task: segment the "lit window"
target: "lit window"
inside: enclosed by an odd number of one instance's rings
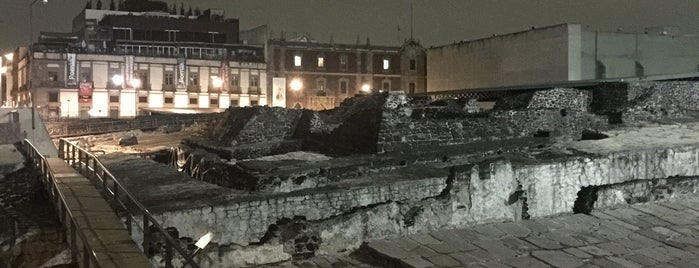
[[[384,70],[388,70],[390,66],[390,61],[388,59],[384,59],[383,62],[383,68]]]
[[[297,56],[299,55],[295,56],[294,57],[294,66],[299,67],[301,66],[302,60],[301,56]]]
[[[318,57],[318,66],[319,68],[323,68],[324,66],[324,57]]]
[[[346,69],[347,67],[348,58],[346,54],[345,56],[344,54],[340,56],[340,66],[342,69]]]

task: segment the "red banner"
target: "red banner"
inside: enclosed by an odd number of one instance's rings
[[[80,82],[79,87],[79,102],[90,102],[92,101],[93,87],[93,83],[91,82]]]

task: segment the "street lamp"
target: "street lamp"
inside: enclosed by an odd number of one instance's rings
[[[302,89],[303,85],[300,79],[296,78],[292,80],[289,85],[292,90],[294,91],[298,91]]]
[[[365,92],[369,92],[371,89],[370,85],[368,84],[364,84],[361,86],[361,90]]]
[[[135,89],[137,89],[141,87],[141,80],[139,79],[133,79],[130,81],[130,85]]]
[[[223,84],[223,80],[220,77],[216,76],[211,76],[212,86],[215,88],[221,88]]]
[[[35,106],[35,90],[32,85],[31,68],[31,61],[33,54],[31,47],[33,40],[33,11],[32,6],[39,0],[33,0],[29,5],[29,36],[28,51],[29,55],[27,64],[28,68],[27,72],[28,76],[28,85],[31,92],[31,108],[32,117],[31,115],[32,123],[32,129],[36,129],[35,116],[36,109]],[[48,3],[48,0],[42,0],[43,5],[44,4]]]
[[[121,75],[114,75],[111,79],[111,80],[114,85],[118,87],[123,85],[124,79],[125,78]]]

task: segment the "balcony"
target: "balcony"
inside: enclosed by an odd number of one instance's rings
[[[252,95],[261,95],[261,91],[259,87],[250,87],[248,91],[249,94]]]
[[[187,85],[187,89],[186,87],[187,92],[196,93],[202,92],[201,91],[201,89],[199,85]]]
[[[163,84],[162,86],[162,90],[165,91],[169,91],[173,92],[176,91],[176,86],[172,84]]]

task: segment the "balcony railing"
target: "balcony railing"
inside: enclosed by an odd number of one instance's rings
[[[261,91],[260,88],[256,87],[250,87],[248,91],[249,94],[252,95],[261,95]]]
[[[172,92],[176,91],[176,86],[172,84],[163,84],[162,86],[162,90],[165,91],[172,91]]]
[[[187,89],[186,87],[187,92],[197,93],[201,92],[201,89],[199,85],[187,85]]]

